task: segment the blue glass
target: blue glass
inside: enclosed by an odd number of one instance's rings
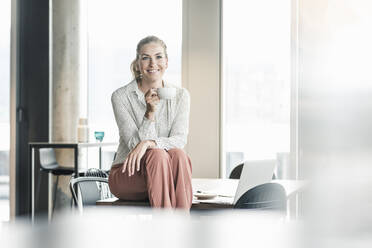
[[[94,133],[96,140],[102,142],[102,141],[104,137],[104,132],[102,131],[95,131]]]

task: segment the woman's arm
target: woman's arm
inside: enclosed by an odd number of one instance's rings
[[[186,145],[187,141],[188,130],[189,124],[190,102],[190,96],[187,90],[183,88],[183,94],[178,105],[178,109],[176,111],[176,115],[173,121],[170,132],[169,137],[159,137],[155,139],[156,144],[158,148],[160,148],[168,150],[174,148],[182,148]]]
[[[141,124],[138,128],[135,121],[129,112],[129,104],[125,100],[121,98],[124,97],[120,95],[116,92],[114,92],[111,98],[114,113],[115,117],[119,130],[119,134],[121,138],[127,145],[130,150],[134,149],[141,141],[148,140],[155,140],[157,137],[157,135],[154,122],[144,117]]]

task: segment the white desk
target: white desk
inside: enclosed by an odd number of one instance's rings
[[[220,204],[233,205],[234,198],[236,190],[238,186],[239,179],[217,179],[197,178],[193,178],[192,182],[194,194],[197,191],[208,192],[213,193],[218,195],[217,197],[209,200],[197,200],[194,196],[193,205],[200,203],[207,204]],[[304,189],[306,185],[306,181],[296,180],[273,180],[270,182],[279,184],[283,187],[286,193],[288,199],[292,196]]]

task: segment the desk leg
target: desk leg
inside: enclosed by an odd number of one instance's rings
[[[32,223],[34,223],[35,207],[35,186],[34,188],[35,180],[35,164],[34,162],[35,158],[34,149],[35,148],[31,147],[29,153],[30,151],[31,161],[31,185],[31,217]]]
[[[78,147],[75,147],[74,150],[74,166],[75,174],[75,178],[79,177],[78,158]]]

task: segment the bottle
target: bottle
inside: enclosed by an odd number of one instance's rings
[[[77,133],[78,142],[81,143],[88,143],[89,141],[89,133],[88,122],[87,118],[80,118],[79,121]]]

